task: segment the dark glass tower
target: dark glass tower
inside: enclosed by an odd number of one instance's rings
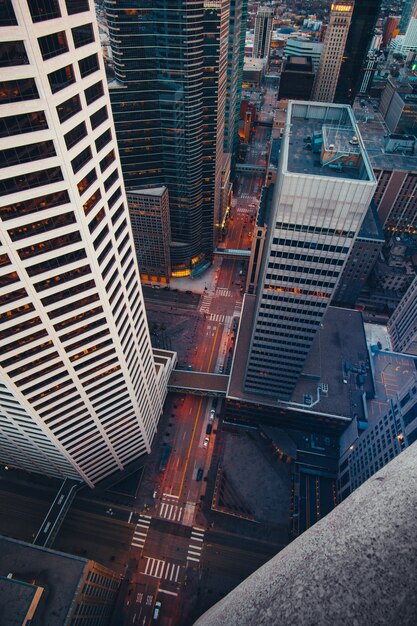
[[[335,103],[345,103],[352,104],[358,90],[362,83],[365,67],[367,55],[372,39],[376,23],[380,10],[381,0],[356,0],[348,36],[343,57],[334,99]]]
[[[168,0],[153,2],[149,0],[106,0],[105,4],[114,64],[114,79],[110,81],[110,94],[125,182],[127,189],[143,188],[148,185],[166,185],[169,191],[171,230],[171,262],[174,275],[188,275],[212,259],[213,237],[207,237],[207,232],[213,233],[213,194],[204,194],[203,183],[215,185],[212,172],[204,174],[203,159],[204,140],[203,61],[204,40],[203,36],[204,16],[202,0],[175,2]]]

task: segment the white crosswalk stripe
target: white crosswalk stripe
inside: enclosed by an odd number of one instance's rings
[[[140,548],[144,546],[149,528],[151,521],[152,517],[145,515],[140,515],[138,522],[136,525],[133,537],[131,543],[132,546]]]
[[[228,316],[220,314],[210,314],[209,316],[209,320],[212,321],[221,323],[225,324],[229,324],[232,318],[231,316]]]
[[[157,515],[158,517],[178,522],[181,520],[183,513],[183,507],[178,504],[178,499],[168,494],[164,494],[158,506],[157,511]]]
[[[213,297],[212,293],[211,295],[205,295],[203,296],[200,308],[200,311],[203,312],[208,313],[210,308],[210,307]]]
[[[160,559],[157,559],[149,557],[145,557],[146,563],[144,571],[140,572],[148,576],[173,582],[175,583],[178,582],[181,570],[181,565]]]
[[[204,534],[204,530],[196,527],[193,527],[191,534],[189,546],[187,556],[187,560],[195,562],[199,562],[201,557],[201,553],[203,546]]]
[[[225,297],[229,296],[233,295],[232,294],[231,290],[227,288],[222,288],[220,287],[216,289],[216,295]]]

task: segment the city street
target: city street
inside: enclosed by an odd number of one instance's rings
[[[264,542],[254,536],[262,529],[251,522],[226,518],[227,531],[221,528],[220,513],[213,513],[210,506],[217,463],[216,436],[222,417],[221,400],[208,396],[169,394],[151,455],[145,459],[144,473],[135,496],[133,491],[131,500],[118,498],[116,489],[99,495],[84,490],[76,496],[53,543],[53,548],[93,559],[114,570],[123,579],[112,625],[117,626],[132,624],[146,626],[154,622],[155,602],[161,603],[158,620],[162,626],[185,626],[274,554],[283,544],[278,541]],[[174,280],[169,289],[143,288],[153,346],[177,351],[179,366],[194,372],[199,371],[226,375],[229,371],[234,345],[236,323],[240,317],[246,277],[247,260],[236,260],[225,255],[216,255],[212,267],[201,277],[178,289]],[[23,478],[17,495],[13,481],[15,472],[4,472],[0,493],[0,501],[9,514],[2,519],[1,532],[28,541],[36,534],[56,494],[55,483],[32,485]],[[262,172],[239,174],[222,248],[250,250],[253,227],[263,182]],[[255,126],[248,154],[248,163],[265,165],[271,127]]]

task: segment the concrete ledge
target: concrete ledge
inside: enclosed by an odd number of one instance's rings
[[[417,445],[414,444],[374,475],[327,516],[289,545],[197,620],[195,626],[268,626],[282,624],[293,626],[336,626],[417,625]]]

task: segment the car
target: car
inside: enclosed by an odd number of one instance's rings
[[[207,438],[206,436],[203,443],[203,447],[206,448],[208,447],[208,444],[210,439],[207,435]]]
[[[207,425],[206,430],[206,434],[209,435],[211,434],[212,428],[212,423],[209,422]]]
[[[210,418],[211,420],[214,419],[216,412],[214,408],[213,407],[210,411]]]
[[[203,476],[203,468],[200,468],[197,470],[196,481],[201,481]]]
[[[160,611],[162,606],[160,601],[158,601],[156,602],[155,603],[153,617],[154,620],[157,620],[159,617]]]

